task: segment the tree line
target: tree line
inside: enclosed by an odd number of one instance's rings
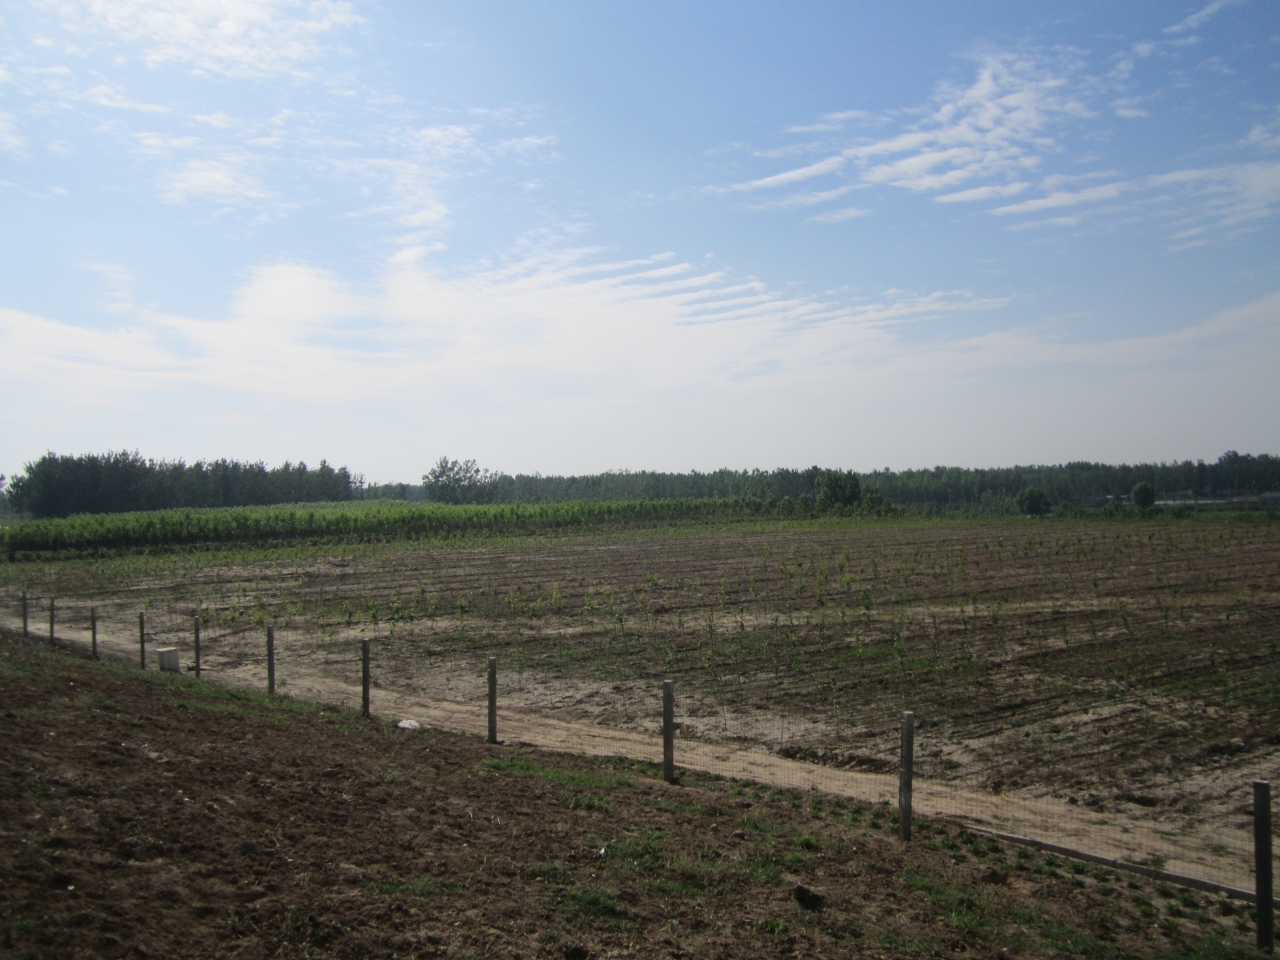
[[[866,491],[897,504],[945,509],[1011,504],[1024,489],[1038,489],[1053,503],[1077,503],[1129,496],[1136,484],[1150,483],[1157,497],[1188,495],[1210,497],[1227,494],[1252,494],[1280,490],[1280,457],[1245,455],[1230,451],[1213,463],[1193,461],[1112,465],[1077,461],[1063,465],[984,469],[949,467],[896,471],[887,469],[858,474],[821,468],[736,471],[727,468],[711,472],[668,473],[648,471],[622,471],[580,476],[513,475],[481,469],[474,460],[458,461],[442,457],[423,478],[423,487],[412,496],[445,503],[490,503],[741,497],[779,500],[789,497],[816,507],[831,484],[853,481],[858,488],[827,499],[843,503],[859,502]]]
[[[1280,458],[1269,454],[1255,455],[1228,451],[1211,464],[1201,460],[1163,463],[1109,464],[1080,461],[1050,466],[1020,466],[990,469],[939,467],[919,470],[877,471],[861,475],[864,483],[896,503],[943,508],[976,507],[1010,501],[1028,487],[1040,490],[1054,503],[1081,504],[1130,495],[1136,484],[1149,483],[1159,499],[1190,496],[1211,498],[1226,495],[1253,495],[1280,490]]]
[[[923,510],[1013,509],[1020,493],[1031,489],[1044,495],[1044,510],[1055,504],[1088,504],[1131,495],[1135,485],[1149,484],[1157,497],[1253,494],[1280,490],[1280,456],[1228,452],[1212,463],[1193,461],[1115,465],[1089,462],[985,469],[946,467],[918,470],[879,470],[863,473],[814,467],[699,472],[619,471],[582,475],[511,474],[480,468],[475,461],[441,457],[420,483],[365,484],[363,476],[322,462],[317,469],[287,462],[276,468],[230,460],[185,462],[145,460],[137,452],[74,456],[45,455],[8,484],[8,503],[15,511],[35,517],[192,507],[246,506],[359,499],[425,500],[449,504],[498,504],[603,501],[756,499],[768,504],[786,501],[811,510],[856,506],[873,512],[886,502]]]
[[[186,462],[145,459],[138,453],[125,451],[64,457],[51,452],[27,466],[22,474],[9,481],[4,495],[13,511],[37,518],[181,508],[205,508],[351,500],[357,484],[346,467],[334,468],[324,461],[314,468],[289,462],[270,469],[264,463],[229,460]]]

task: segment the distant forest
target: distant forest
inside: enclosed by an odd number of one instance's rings
[[[11,479],[4,494],[11,510],[38,518],[176,508],[203,508],[350,500],[356,485],[346,467],[335,469],[323,461],[315,468],[288,462],[269,470],[263,462],[246,463],[232,460],[200,461],[189,465],[181,461],[145,460],[139,453],[123,452],[62,457],[50,452],[36,462],[27,464],[23,474]]]
[[[6,507],[32,517],[64,517],[72,514],[373,499],[426,500],[447,503],[518,503],[751,498],[792,502],[818,509],[825,503],[850,504],[869,496],[915,510],[1007,510],[1020,491],[1037,487],[1054,504],[1093,505],[1129,495],[1137,482],[1151,482],[1159,499],[1257,494],[1280,490],[1280,456],[1231,453],[1210,464],[1202,461],[1125,465],[1077,462],[1060,465],[982,469],[943,467],[921,470],[880,470],[859,474],[821,468],[671,473],[648,471],[623,471],[577,476],[512,475],[480,469],[475,462],[440,459],[420,484],[365,484],[362,476],[321,462],[317,468],[287,462],[277,467],[229,460],[185,462],[149,460],[130,452],[70,456],[46,454],[8,484]]]
[[[985,469],[950,467],[897,471],[886,469],[859,474],[861,489],[903,506],[944,509],[987,508],[1010,504],[1021,490],[1038,487],[1055,503],[1083,505],[1130,495],[1135,484],[1150,481],[1159,497],[1215,497],[1280,491],[1280,457],[1267,454],[1258,456],[1230,451],[1213,463],[1197,461],[1111,465],[1084,461],[1052,466],[1020,466]],[[513,475],[482,470],[472,461],[452,461],[442,458],[420,484],[389,484],[365,488],[364,496],[447,502],[494,503],[741,497],[816,502],[822,477],[830,471],[819,468],[669,473],[650,471],[622,471],[580,476]]]

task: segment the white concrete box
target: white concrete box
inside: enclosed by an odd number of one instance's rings
[[[180,673],[180,668],[179,651],[177,648],[170,647],[158,649],[159,665],[162,672]]]

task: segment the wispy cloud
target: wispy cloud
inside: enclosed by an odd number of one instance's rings
[[[919,192],[932,192],[972,179],[1016,176],[1041,164],[1041,155],[1056,148],[1048,128],[1064,120],[1088,117],[1092,112],[1071,90],[1066,76],[1075,66],[1023,54],[995,54],[981,60],[975,81],[964,89],[942,88],[938,105],[929,118],[912,130],[871,143],[848,148],[846,155],[864,163],[863,180],[888,184]]]
[[[82,95],[84,100],[97,105],[118,109],[131,110],[146,113],[167,113],[167,108],[161,105],[139,102],[126,97],[106,84],[101,84],[88,89]]]
[[[135,135],[139,152],[145,156],[153,158],[169,158],[176,152],[188,150],[198,145],[199,139],[192,136],[176,136],[150,131],[145,131]]]
[[[857,185],[850,184],[830,190],[813,192],[792,194],[778,199],[763,202],[757,205],[762,208],[788,208],[800,206],[810,206],[828,202],[843,196],[852,191],[858,189]]]
[[[379,184],[384,191],[387,199],[373,202],[358,214],[389,215],[399,226],[409,228],[412,232],[399,238],[406,245],[419,243],[444,224],[448,215],[448,205],[440,196],[439,186],[442,178],[439,170],[432,165],[396,157],[369,157],[358,159],[333,161],[332,167],[341,174],[355,177],[359,181]]]
[[[1020,219],[1070,208],[1070,212],[1010,227],[1073,227],[1104,214],[1135,220],[1159,216],[1172,226],[1173,249],[1230,236],[1280,209],[1271,161],[1225,162],[1213,167],[1125,175],[1113,169],[1047,174],[1039,178],[1040,196],[1027,196],[1036,192],[1032,176],[1052,158],[1070,155],[1063,139],[1068,131],[1091,132],[1084,122],[1097,118],[1105,104],[1119,118],[1146,117],[1160,92],[1133,93],[1126,86],[1133,61],[1193,39],[1191,32],[1233,2],[1226,0],[1209,4],[1165,31],[1171,39],[1137,43],[1121,58],[1129,64],[1109,77],[1090,76],[1079,56],[1028,51],[988,53],[977,61],[975,78],[965,87],[942,85],[924,116],[907,125],[887,114],[879,121],[897,125],[889,135],[837,147],[839,152],[807,165],[735,184],[719,191],[772,191],[802,181],[836,174],[850,182],[832,190],[814,190],[754,204],[758,208],[784,208],[832,203],[851,189],[888,187],[932,196],[937,203],[991,204],[991,214]],[[1255,123],[1232,147],[1265,154],[1280,149],[1280,109],[1267,122]],[[808,215],[810,221],[832,223],[868,214],[868,208],[860,205]],[[789,130],[808,134],[822,127],[840,128],[833,116],[818,124]],[[807,146],[832,150],[836,139],[832,137]],[[1090,150],[1076,162],[1093,158]]]
[[[736,191],[752,191],[783,186],[837,171],[846,164],[845,158],[840,156],[827,158],[809,165],[751,181],[735,184],[728,189]]]
[[[1149,112],[1138,105],[1143,101],[1141,97],[1128,97],[1113,101],[1111,105],[1116,116],[1127,119],[1142,118],[1149,116]]]
[[[16,132],[9,114],[4,112],[0,112],[0,150],[16,155],[25,151],[25,140]]]
[[[1164,29],[1165,34],[1176,34],[1189,32],[1199,29],[1204,23],[1221,10],[1226,7],[1237,5],[1243,0],[1214,0],[1197,12],[1188,16],[1181,21]]]
[[[827,223],[837,223],[865,216],[871,212],[867,209],[854,207],[848,207],[817,214],[808,219],[818,222]]]
[[[1013,214],[1023,214],[1116,198],[1126,191],[1133,189],[1133,184],[1126,182],[1117,182],[1077,191],[1057,191],[1045,197],[1025,201],[996,208],[993,213],[998,215]]]
[[[1222,227],[1230,227],[1270,217],[1280,208],[1280,161],[1258,161],[1251,163],[1227,165],[1213,168],[1189,169],[1152,176],[1149,181],[1151,187],[1181,186],[1191,192],[1201,201],[1200,213]]]
[[[145,417],[159,403],[184,421],[199,416],[192,403],[215,404],[222,419],[247,406],[257,413],[293,403],[308,413],[290,428],[291,443],[306,434],[310,449],[331,449],[335,424],[357,402],[367,427],[369,411],[431,410],[464,396],[445,432],[432,427],[434,443],[472,438],[468,453],[512,459],[532,455],[522,436],[565,450],[610,434],[606,426],[630,411],[638,431],[652,429],[684,455],[731,431],[704,456],[749,464],[759,458],[803,459],[816,442],[831,452],[830,421],[811,416],[819,408],[876,410],[857,440],[885,452],[890,437],[910,431],[916,442],[895,455],[999,457],[998,446],[965,456],[960,448],[993,435],[973,422],[1000,415],[1003,428],[1054,439],[1043,455],[1061,457],[1063,436],[1085,438],[1111,410],[1167,382],[1172,368],[1184,382],[1243,385],[1244,409],[1266,409],[1276,391],[1260,373],[1280,361],[1280,292],[1158,333],[1083,341],[1043,327],[1011,326],[978,335],[947,336],[945,323],[923,342],[904,336],[927,322],[969,313],[991,316],[1007,303],[961,290],[914,294],[896,289],[850,304],[787,297],[756,281],[739,282],[669,258],[608,264],[587,251],[549,250],[496,268],[459,274],[442,272],[421,252],[388,263],[378,283],[359,296],[332,274],[301,263],[283,263],[254,269],[223,316],[205,319],[155,312],[124,299],[118,327],[93,329],[31,313],[0,309],[0,348],[14,371],[7,390],[42,382],[52,395],[110,410],[113,420]],[[804,443],[756,449],[740,428],[746,417],[755,436],[763,427]],[[1198,399],[1193,390],[1167,442],[1177,450]],[[699,418],[682,417],[690,396],[699,396]],[[324,431],[305,433],[323,410]],[[1082,378],[1092,383],[1087,399],[1078,392]],[[843,446],[829,457],[857,456]],[[1152,425],[1143,421],[1134,432],[1150,434]]]
[[[978,61],[975,80],[967,87],[941,86],[925,118],[890,136],[843,147],[838,154],[799,168],[735,184],[727,189],[735,191],[755,191],[783,187],[799,181],[843,171],[849,163],[856,165],[858,181],[867,186],[888,185],[919,193],[946,191],[941,202],[961,202],[1008,197],[1026,188],[1023,176],[1041,164],[1044,155],[1058,149],[1050,128],[1067,121],[1091,116],[1091,110],[1071,89],[1070,76],[1078,67],[1071,59],[1043,57],[1027,53],[989,54]],[[791,128],[793,132],[839,128],[834,119],[811,127]],[[983,179],[1005,181],[956,191],[958,185]],[[862,115],[851,113],[828,116],[842,120]]]
[[[522,156],[533,154],[554,146],[558,141],[556,137],[548,135],[528,135],[521,137],[500,141],[495,148],[495,152],[499,155],[506,153],[510,153]]]
[[[831,365],[839,355],[876,343],[888,350],[895,327],[956,313],[999,311],[1008,301],[959,290],[918,294],[892,289],[868,300],[853,303],[784,295],[756,281],[742,282],[663,257],[620,264],[596,262],[590,250],[548,250],[494,269],[447,276],[431,265],[426,250],[416,248],[390,259],[376,291],[359,297],[331,274],[306,265],[286,263],[258,268],[236,294],[228,317],[206,320],[161,313],[135,305],[127,293],[128,273],[103,266],[114,304],[132,315],[115,331],[98,331],[0,310],[0,346],[11,359],[60,376],[82,376],[98,384],[115,372],[122,378],[112,390],[164,389],[176,382],[198,382],[250,393],[285,394],[298,400],[344,402],[352,396],[392,396],[423,382],[479,385],[503,381],[507,392],[524,379],[553,376],[604,383],[625,370],[651,384],[726,381],[758,369],[762,357],[775,359],[774,377]]]
[[[1259,149],[1265,151],[1272,151],[1280,149],[1280,108],[1278,106],[1269,122],[1253,126],[1249,132],[1239,145]]]
[[[805,133],[835,131],[843,128],[849,120],[866,118],[870,116],[868,112],[860,110],[850,110],[824,114],[816,124],[793,126],[786,129],[788,133]]]
[[[934,200],[941,203],[974,202],[1013,196],[1025,190],[1029,185],[1026,181],[1018,181],[1013,183],[997,186],[987,186],[936,196]]]
[[[220,203],[238,205],[251,203],[256,205],[270,196],[258,179],[246,171],[253,158],[243,155],[231,155],[216,159],[194,159],[186,161],[166,181],[162,190],[162,198],[168,203],[182,203],[194,199],[209,199]]]
[[[52,5],[71,29],[88,34],[104,32],[141,47],[141,59],[152,66],[170,63],[186,64],[198,72],[238,77],[266,77],[274,74],[298,72],[301,64],[319,54],[325,35],[360,22],[351,4],[337,0],[53,0]]]

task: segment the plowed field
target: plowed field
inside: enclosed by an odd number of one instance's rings
[[[37,650],[10,631],[0,631],[0,952],[13,958],[380,958],[384,957],[665,958],[1031,956],[1249,958],[1250,921],[1242,907],[1078,864],[1000,847],[941,820],[921,823],[910,846],[893,838],[888,812],[815,792],[782,791],[692,774],[677,788],[655,779],[653,766],[628,760],[567,757],[365,720],[346,712]]]
[[[89,605],[98,607],[104,648],[134,657],[138,610],[146,610],[150,644],[176,643],[191,662],[191,617],[202,617],[209,678],[259,688],[264,684],[264,629],[275,625],[280,689],[353,701],[359,639],[373,639],[376,694],[436,703],[480,704],[485,656],[500,658],[503,709],[652,735],[657,731],[660,679],[677,680],[683,739],[753,745],[816,763],[871,772],[895,770],[899,713],[908,708],[918,716],[917,776],[980,794],[1036,799],[1090,810],[1101,832],[1135,819],[1171,836],[1186,832],[1199,852],[1239,861],[1251,779],[1280,775],[1280,528],[1265,520],[1193,519],[1107,522],[784,523],[642,531],[625,534],[444,544],[378,544],[253,553],[229,551],[1,566],[11,626],[20,589],[30,590],[42,617],[49,593],[59,595],[59,636],[85,639]]]

